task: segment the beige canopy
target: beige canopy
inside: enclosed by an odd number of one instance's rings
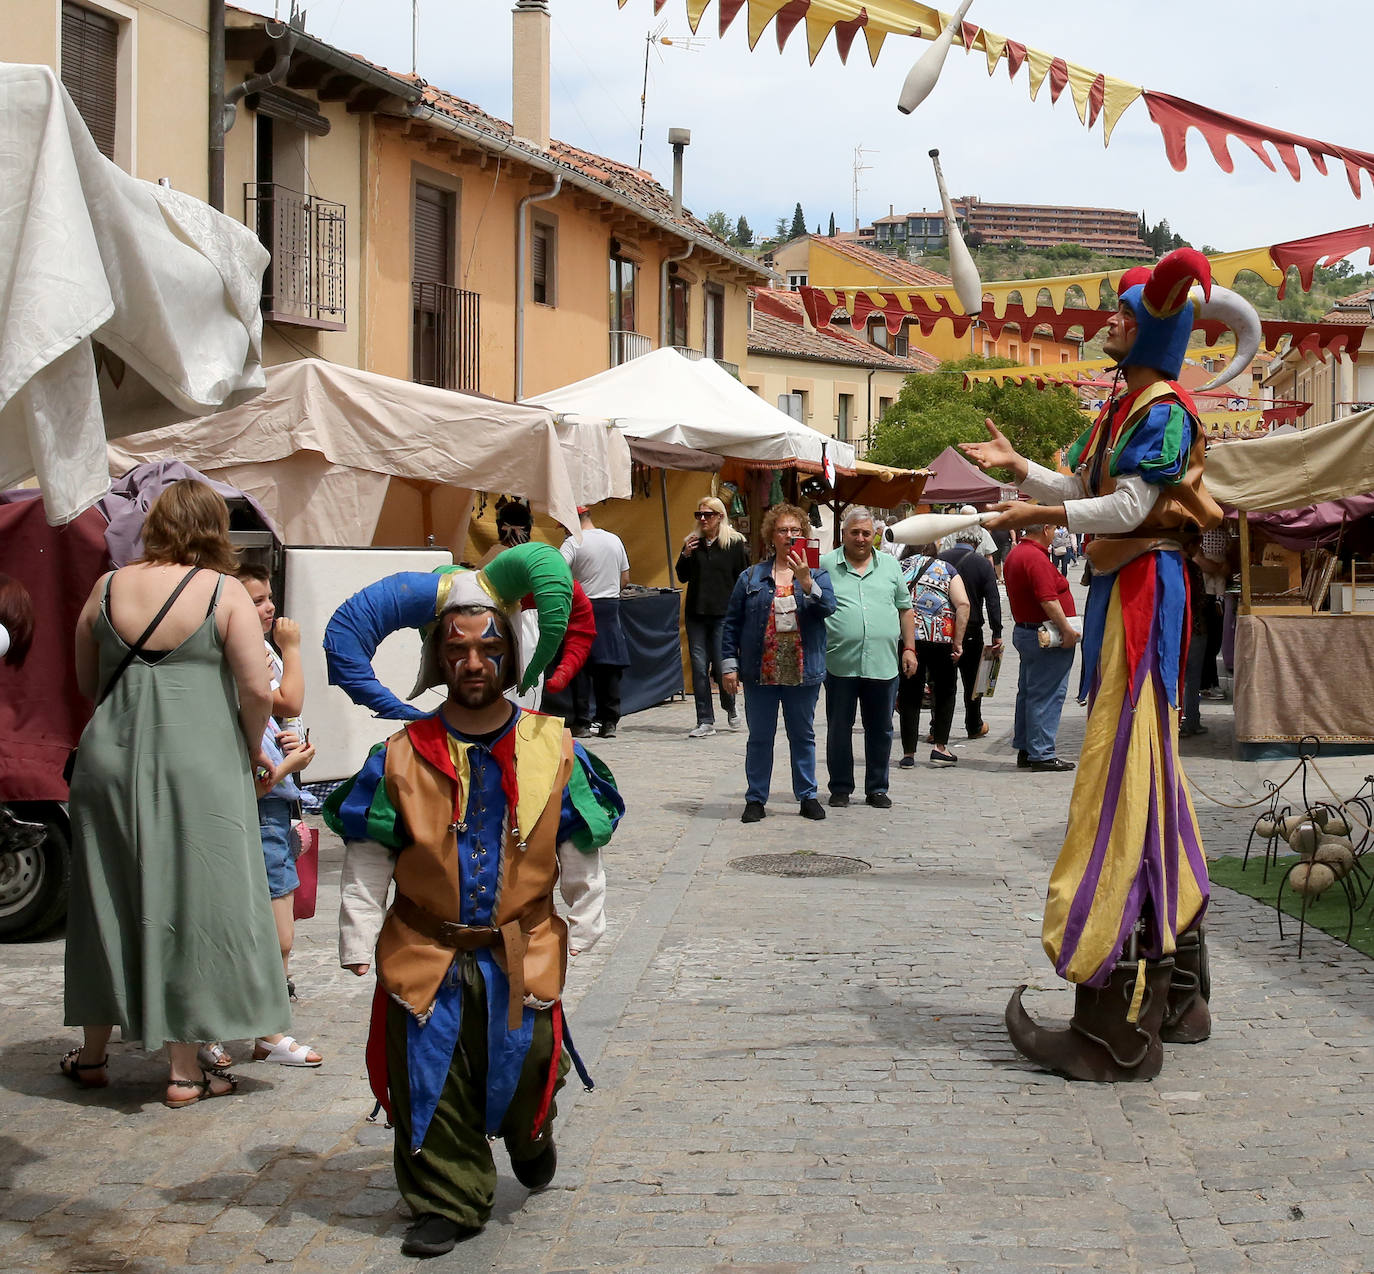
[[[415,384],[310,358],[267,369],[267,389],[241,407],[122,439],[108,447],[111,472],[118,475],[145,459],[177,458],[256,497],[276,521],[288,543],[331,545],[422,543],[432,533],[441,543],[465,536],[471,491],[503,492],[523,496],[571,531],[579,527],[576,506],[630,494],[630,457],[625,437],[607,423],[558,423],[548,410]],[[385,506],[386,532],[377,536]]]
[[[1312,428],[1260,439],[1233,441],[1211,447],[1206,458],[1205,481],[1209,492],[1224,505],[1252,512],[1292,509],[1374,491],[1374,410],[1367,410],[1338,421]]]

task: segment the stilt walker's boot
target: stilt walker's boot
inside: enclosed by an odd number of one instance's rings
[[[1005,1026],[1014,1045],[1029,1060],[1067,1078],[1099,1083],[1152,1080],[1162,1068],[1163,1051],[1160,1036],[1173,968],[1172,958],[1159,961],[1119,961],[1107,984],[1100,988],[1076,985],[1075,1012],[1067,1030],[1051,1030],[1033,1021],[1020,1002],[1024,984],[1012,995],[1005,1012]]]
[[[1211,1030],[1209,961],[1204,928],[1200,928],[1177,936],[1174,958],[1174,970],[1169,990],[1161,1038],[1165,1043],[1197,1043],[1208,1039]]]

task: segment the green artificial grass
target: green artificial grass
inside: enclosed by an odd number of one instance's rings
[[[1241,856],[1218,856],[1208,860],[1208,873],[1212,882],[1257,900],[1271,907],[1275,907],[1280,885],[1290,866],[1297,860],[1296,855],[1283,855],[1269,867],[1267,883],[1263,881],[1262,841],[1251,854],[1248,866],[1243,870]],[[1344,890],[1337,883],[1308,904],[1305,923],[1342,942],[1346,942],[1346,932],[1351,920]],[[1359,892],[1361,882],[1358,872],[1349,877],[1355,889],[1356,908],[1348,945],[1374,959],[1374,898],[1361,906]],[[1296,919],[1291,923],[1284,921],[1284,937],[1296,939],[1303,898],[1289,886],[1283,890],[1283,913]]]

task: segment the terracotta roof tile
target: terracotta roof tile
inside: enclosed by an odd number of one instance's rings
[[[914,263],[855,243],[834,239],[818,240],[840,255],[853,261],[856,265],[893,283],[905,286],[952,286],[952,280],[947,276]]]
[[[1322,322],[1327,323],[1367,326],[1374,322],[1369,307],[1369,302],[1374,299],[1374,288],[1368,288],[1338,299],[1335,306],[1323,316]]]
[[[911,372],[930,372],[939,367],[940,361],[926,352],[913,348],[905,358],[880,348],[851,332],[838,328],[812,329],[805,326],[799,294],[779,289],[755,289],[753,319],[747,338],[750,352]]]

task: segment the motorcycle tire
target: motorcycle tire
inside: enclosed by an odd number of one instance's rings
[[[70,883],[70,832],[65,807],[52,802],[10,802],[9,807],[18,819],[45,825],[48,834],[39,848],[27,851],[11,851],[0,854],[0,942],[16,942],[42,937],[65,917]]]

